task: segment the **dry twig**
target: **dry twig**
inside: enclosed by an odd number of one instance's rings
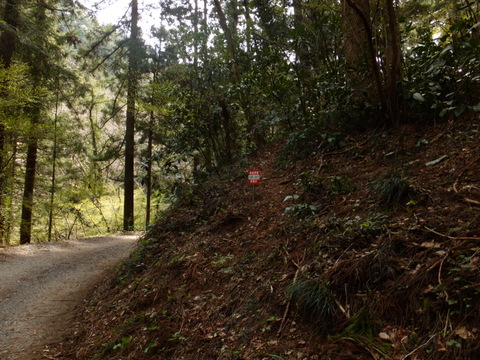
[[[425,229],[437,235],[453,240],[480,240],[480,237],[455,237],[444,234],[441,233],[429,228],[425,226],[424,227]]]

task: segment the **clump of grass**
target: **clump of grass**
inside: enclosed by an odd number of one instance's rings
[[[298,280],[291,285],[288,291],[293,302],[297,304],[299,312],[303,319],[309,323],[320,326],[322,331],[328,330],[334,322],[336,318],[333,304],[334,302],[330,291],[325,283],[313,280]]]
[[[379,203],[388,207],[393,207],[399,204],[414,193],[414,190],[406,180],[397,174],[393,173],[388,175],[384,178],[375,180],[371,183],[371,191],[375,198],[377,199]]]

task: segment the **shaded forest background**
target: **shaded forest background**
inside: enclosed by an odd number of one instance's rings
[[[138,23],[148,11],[133,0],[126,15],[117,24],[101,25],[92,16],[94,11],[75,1],[47,1],[1,0],[0,8],[0,236],[3,244],[45,241],[123,230],[145,229],[168,202],[191,194],[197,183],[222,167],[236,162],[267,144],[281,138],[287,139],[284,152],[291,159],[302,159],[321,149],[335,150],[345,145],[344,136],[381,126],[394,130],[406,122],[433,124],[480,111],[479,95],[480,67],[479,26],[480,1],[454,0],[395,1],[391,0],[293,1],[243,0],[163,1],[148,9],[161,14],[161,21],[152,28],[151,34],[142,34]]]

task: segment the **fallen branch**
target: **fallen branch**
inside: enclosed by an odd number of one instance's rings
[[[426,346],[430,341],[438,335],[439,334],[434,334],[425,342],[419,346],[409,353],[405,355],[402,359],[403,360],[407,359],[409,357],[419,350]]]
[[[480,206],[480,201],[472,200],[474,199],[464,198],[463,200],[468,203],[475,205]]]
[[[455,237],[444,234],[441,233],[429,228],[425,226],[424,227],[425,229],[437,235],[453,240],[480,240],[480,237]]]

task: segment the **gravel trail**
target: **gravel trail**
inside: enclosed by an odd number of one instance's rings
[[[101,282],[114,266],[129,255],[139,236],[132,235],[117,235],[54,243],[27,245],[3,249],[0,253],[0,360],[28,360],[48,358],[48,352],[45,352],[48,345],[61,341],[65,330],[69,328],[75,312],[75,308],[80,305],[92,289]]]

